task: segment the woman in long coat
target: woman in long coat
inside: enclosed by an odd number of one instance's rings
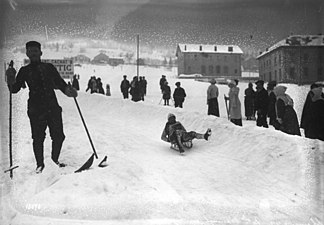
[[[293,107],[293,103],[294,104],[292,99],[289,95],[285,93],[287,89],[287,87],[280,85],[274,88],[274,92],[276,96],[277,99],[275,104],[276,114],[276,118],[275,127],[285,133],[295,135],[301,135],[300,131],[299,126],[297,115]]]
[[[241,107],[241,103],[238,96],[239,94],[239,89],[234,81],[231,81],[228,85],[230,89],[228,95],[229,95],[227,99],[229,100],[229,115],[230,121],[236,125],[241,126],[242,126],[242,120]]]
[[[249,82],[247,90],[246,88],[245,91],[245,96],[244,101],[245,111],[245,115],[248,121],[249,120],[253,120],[251,119],[255,118],[254,102],[255,100],[255,91],[253,89],[253,84]]]
[[[307,124],[305,124],[308,130],[308,137],[314,139],[318,139],[324,141],[324,100],[323,96],[322,87],[321,85],[314,85],[312,92],[313,94],[311,98],[311,103],[310,103],[308,111],[309,115],[309,120],[305,122]]]
[[[220,116],[219,112],[218,97],[219,93],[218,88],[215,84],[216,84],[216,80],[214,79],[213,79],[209,82],[211,83],[207,90],[207,97],[208,111],[208,115],[213,115],[218,117]]]

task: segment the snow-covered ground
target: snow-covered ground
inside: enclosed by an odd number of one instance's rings
[[[84,65],[75,68],[75,73],[80,74],[80,82],[81,90],[77,99],[99,157],[90,169],[81,173],[73,173],[92,155],[92,150],[73,99],[69,98],[57,91],[58,100],[63,109],[63,119],[66,138],[60,158],[62,162],[68,163],[67,168],[59,169],[50,161],[51,142],[48,134],[45,144],[45,169],[41,175],[34,174],[35,166],[29,122],[26,112],[28,88],[14,95],[13,134],[14,164],[20,167],[14,171],[14,179],[10,180],[7,174],[1,174],[2,193],[1,206],[3,224],[21,225],[56,224],[226,224],[323,224],[323,142],[287,135],[278,131],[255,127],[255,121],[243,121],[243,127],[234,126],[227,118],[223,96],[228,93],[228,86],[219,85],[220,94],[219,101],[221,118],[207,116],[206,91],[209,84],[188,79],[177,79],[175,69],[140,67],[140,75],[145,76],[148,82],[147,95],[144,102],[134,102],[123,99],[118,87],[125,73],[129,79],[136,75],[136,66],[126,65],[113,68],[109,66]],[[210,127],[213,131],[210,141],[194,140],[194,146],[183,156],[170,148],[169,144],[159,140],[169,112],[175,114],[187,129],[203,133]],[[182,109],[160,105],[161,95],[159,88],[159,78],[165,74],[173,92],[175,82],[180,81],[188,96]],[[87,81],[91,75],[100,76],[104,84],[110,83],[112,96],[85,93]],[[288,85],[287,91],[295,101],[295,108],[300,119],[302,107],[309,87]],[[3,169],[7,167],[7,144],[8,116],[5,110],[1,112],[1,152]],[[1,100],[6,110],[8,93],[3,79],[1,79]],[[239,83],[243,114],[244,114],[243,93],[248,83]],[[101,159],[108,155],[108,167],[102,168],[97,166]],[[44,52],[43,58],[48,58],[49,53]]]

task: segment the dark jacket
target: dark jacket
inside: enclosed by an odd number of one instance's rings
[[[163,99],[170,99],[171,97],[171,90],[170,86],[166,85],[165,85],[162,90],[163,95]]]
[[[322,99],[321,99],[314,102],[311,102],[309,108],[309,113],[310,115],[309,119],[305,125],[308,127],[308,137],[314,139],[318,139],[324,141],[324,100]]]
[[[80,90],[78,78],[77,80],[76,76],[73,76],[72,87],[76,89],[76,90]]]
[[[120,88],[121,92],[128,92],[128,91],[130,87],[130,82],[126,79],[122,80],[122,81],[120,85]]]
[[[266,115],[268,110],[269,98],[268,93],[263,87],[261,90],[256,92],[255,104],[254,104],[256,112],[257,110],[261,111],[261,113]]]
[[[12,93],[17,93],[22,88],[25,83],[27,83],[29,90],[28,108],[29,112],[34,113],[39,113],[47,111],[53,109],[57,109],[60,107],[55,94],[54,89],[59,89],[64,93],[67,86],[66,82],[62,79],[60,75],[56,69],[53,65],[49,63],[45,63],[41,62],[36,64],[30,64],[21,68],[17,75],[15,84],[12,87]]]
[[[297,135],[301,135],[300,131],[299,126],[297,115],[295,111],[291,105],[287,104],[280,98],[278,98],[275,103],[276,117],[282,120],[282,125],[277,122],[275,122],[274,126],[278,129],[288,134]]]
[[[168,142],[174,142],[176,138],[175,133],[176,130],[180,130],[186,132],[186,130],[180,122],[177,121],[174,123],[167,122],[163,131],[161,137],[162,140]]]
[[[176,101],[183,102],[186,96],[185,90],[181,87],[177,87],[174,91],[173,95],[174,101]]]

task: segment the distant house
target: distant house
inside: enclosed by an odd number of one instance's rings
[[[101,53],[96,56],[94,58],[91,62],[95,64],[108,64],[109,62],[109,57],[105,54],[103,53]]]
[[[183,75],[197,74],[201,74],[202,76],[211,77],[237,78],[241,77],[241,57],[243,52],[238,46],[234,45],[210,45],[188,44],[178,44],[176,52],[178,68],[178,75],[185,74]]]
[[[78,55],[74,57],[72,57],[72,58],[75,64],[76,63],[90,63],[91,61],[92,60],[88,57],[84,55]]]
[[[115,57],[113,58],[109,58],[108,63],[108,64],[112,66],[116,66],[122,64],[124,64],[124,59],[121,57]]]
[[[269,48],[267,48],[265,52],[261,52],[257,58],[259,63],[259,70],[260,78],[266,81],[276,80],[278,82],[284,82],[302,84],[308,84],[317,81],[324,81],[324,35],[292,35],[280,41]]]

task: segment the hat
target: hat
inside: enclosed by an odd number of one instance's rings
[[[264,81],[263,80],[259,80],[255,82],[255,84],[259,84],[264,85]]]
[[[41,49],[41,44],[39,42],[35,41],[30,41],[26,43],[26,49],[30,47],[39,47],[37,48]]]
[[[176,86],[180,86],[180,82],[176,82],[175,84]]]
[[[319,83],[314,83],[312,84],[311,84],[310,88],[311,90],[315,88],[322,87],[323,87],[323,85]]]
[[[235,87],[236,83],[236,82],[232,80],[231,79],[228,83],[228,85],[234,85]]]
[[[277,84],[277,82],[275,81],[269,81],[268,86],[270,86],[275,87]]]
[[[211,84],[216,84],[216,81],[213,77],[210,81]]]
[[[164,75],[162,75],[162,77],[167,77]]]
[[[169,113],[167,117],[168,120],[172,117],[176,118],[174,114],[170,113]]]
[[[276,96],[280,96],[284,95],[287,89],[287,87],[282,85],[277,85],[279,86],[274,87],[274,92]]]

